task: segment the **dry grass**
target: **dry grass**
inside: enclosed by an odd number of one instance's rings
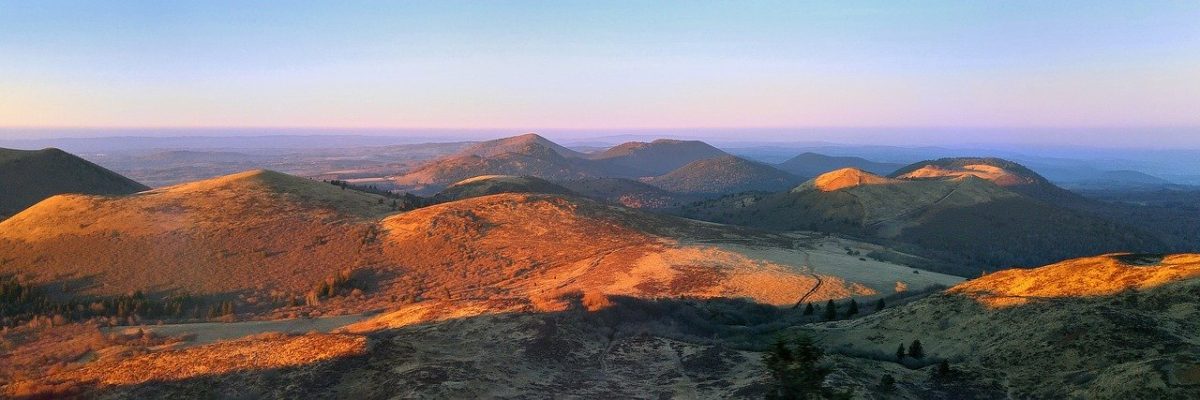
[[[953,287],[947,292],[967,295],[992,308],[1010,307],[1027,303],[1032,300],[1069,297],[1096,297],[1116,294],[1130,289],[1144,290],[1185,279],[1200,276],[1200,255],[1191,254],[1168,255],[1156,265],[1139,266],[1123,262],[1118,254],[1069,260],[1040,268],[1024,270],[1016,269],[1001,271]]]

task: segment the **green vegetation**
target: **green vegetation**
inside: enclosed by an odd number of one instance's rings
[[[812,399],[835,398],[846,394],[835,392],[824,385],[825,377],[832,372],[831,368],[822,364],[826,353],[815,344],[809,336],[802,334],[793,339],[791,345],[782,338],[778,339],[769,351],[763,357],[763,361],[772,378],[766,398],[771,399]]]
[[[831,298],[827,303],[824,309],[824,319],[828,321],[833,320],[837,318],[837,307]]]
[[[848,308],[846,312],[846,317],[849,318],[859,313],[859,307],[857,301],[851,298]]]
[[[923,348],[921,342],[915,338],[909,346],[907,355],[912,358],[919,360],[925,357]]]
[[[428,201],[418,196],[408,193],[403,194],[381,189],[374,185],[368,185],[364,186],[351,184],[343,180],[325,180],[324,182],[340,187],[344,190],[348,189],[381,196],[390,200],[390,207],[394,210],[400,211],[405,210],[410,210],[427,205]],[[379,204],[384,204],[385,199],[379,199]]]

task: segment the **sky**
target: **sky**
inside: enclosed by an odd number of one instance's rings
[[[724,128],[895,128],[912,133],[911,128],[988,128],[992,139],[1013,135],[1037,140],[1044,128],[1068,128],[1090,141],[1139,141],[1169,134],[1172,141],[1200,145],[1200,63],[1200,1],[1058,1],[714,2],[634,1],[339,2],[269,1],[0,1],[0,129],[0,135],[52,135],[61,128],[194,128],[509,129],[517,131]]]

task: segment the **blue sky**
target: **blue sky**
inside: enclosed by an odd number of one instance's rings
[[[274,127],[576,129],[768,127],[1200,127],[1200,2],[998,2],[591,2],[547,1],[434,2],[0,1],[0,127]]]

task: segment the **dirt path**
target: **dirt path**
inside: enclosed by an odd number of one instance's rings
[[[268,321],[224,322],[129,326],[121,327],[105,328],[104,333],[116,331],[118,332],[142,330],[165,336],[173,336],[194,335],[193,339],[187,342],[185,346],[192,346],[210,343],[223,340],[229,340],[269,332],[277,332],[293,334],[300,334],[312,331],[325,332],[330,332],[347,325],[366,319],[368,316],[361,314],[348,315],[306,319],[306,318]]]
[[[814,272],[809,262],[809,253],[805,251],[801,251],[804,255],[804,261],[803,266],[810,271],[809,273],[815,280],[815,284],[810,290],[800,297],[800,298],[792,308],[793,309],[799,308],[807,299],[819,289],[823,281],[821,277]]]

